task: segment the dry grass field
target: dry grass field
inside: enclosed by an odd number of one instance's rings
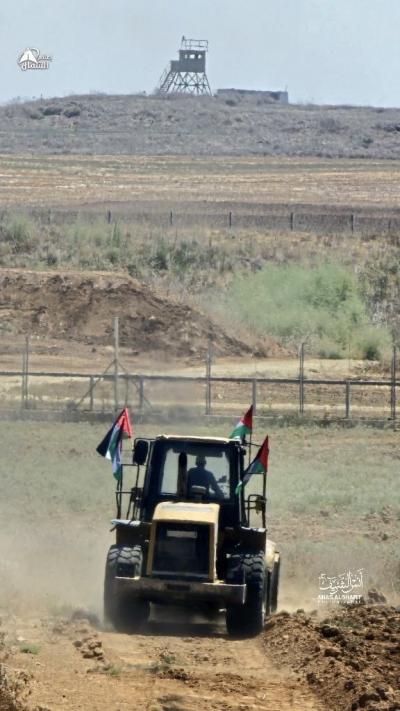
[[[3,207],[23,208],[29,206],[75,208],[92,204],[103,212],[110,205],[123,210],[158,212],[177,207],[182,214],[186,210],[218,212],[231,209],[244,212],[262,212],[263,206],[276,205],[285,207],[292,206],[329,207],[330,211],[338,207],[349,207],[367,210],[376,209],[397,210],[400,197],[400,161],[307,158],[269,157],[200,157],[154,156],[6,155],[0,157],[0,201]]]
[[[365,568],[365,587],[379,586],[394,603],[399,600],[399,541],[400,491],[398,485],[398,432],[360,427],[348,430],[333,426],[328,429],[310,426],[289,428],[270,425],[269,522],[270,536],[280,542],[284,562],[281,606],[315,608],[319,574],[337,575],[349,569]],[[108,523],[114,514],[114,484],[110,464],[96,454],[95,450],[108,425],[2,422],[0,465],[3,472],[9,472],[0,506],[1,520],[10,522],[3,529],[0,541],[1,607],[9,604],[16,610],[30,598],[34,603],[51,609],[64,605],[84,604],[99,610],[101,606],[102,580],[105,551],[110,540]],[[136,436],[154,435],[161,431],[227,436],[228,425],[205,425],[200,418],[197,424],[136,425]],[[31,571],[28,588],[24,583],[28,560]],[[257,442],[265,433],[258,428],[254,436]],[[125,448],[128,460],[129,442]]]

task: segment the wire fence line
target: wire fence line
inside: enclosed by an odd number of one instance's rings
[[[257,415],[285,415],[289,414],[308,415],[316,418],[337,417],[349,420],[354,417],[397,420],[397,390],[399,383],[392,365],[392,377],[388,379],[371,380],[351,379],[327,379],[307,378],[302,371],[296,378],[264,377],[240,377],[214,376],[208,372],[203,376],[195,376],[134,373],[87,373],[63,371],[56,372],[40,371],[0,371],[0,388],[3,393],[2,408],[29,410],[38,409],[79,411],[83,413],[112,412],[123,406],[132,407],[137,413],[178,412],[190,411],[207,414],[237,414],[251,402]],[[8,388],[3,387],[6,381]]]
[[[238,229],[257,228],[268,230],[333,233],[355,233],[363,235],[382,234],[397,234],[400,230],[400,214],[395,211],[389,212],[354,210],[321,211],[316,208],[309,211],[303,208],[286,209],[282,207],[273,205],[255,206],[254,212],[239,210],[215,211],[211,209],[203,212],[185,211],[171,209],[147,211],[133,208],[128,204],[105,210],[100,218],[110,225],[122,220],[152,227],[201,227]],[[71,224],[77,221],[90,222],[99,220],[99,212],[88,209],[54,208],[44,210],[39,208],[29,208],[23,212],[45,224]]]
[[[212,342],[209,338],[204,375],[184,375],[133,373],[126,370],[119,358],[119,317],[113,317],[114,341],[114,357],[102,372],[47,371],[31,369],[31,337],[26,335],[21,370],[0,370],[1,409],[72,411],[83,413],[113,413],[122,406],[128,406],[140,413],[169,413],[171,417],[185,412],[226,415],[239,412],[251,402],[256,415],[307,415],[319,418],[335,417],[349,420],[352,416],[397,421],[397,348],[393,347],[390,378],[374,379],[349,378],[345,379],[308,377],[305,365],[305,343],[300,344],[297,377],[237,376],[213,375]]]

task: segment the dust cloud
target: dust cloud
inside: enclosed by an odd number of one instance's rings
[[[9,530],[3,530],[0,540],[0,608],[19,615],[23,611],[52,613],[56,614],[80,605],[101,613],[104,564],[107,548],[111,541],[104,522],[99,521],[97,529],[94,524],[83,521],[77,522],[72,515],[66,514],[61,521],[42,518],[26,521],[23,516],[9,520]]]

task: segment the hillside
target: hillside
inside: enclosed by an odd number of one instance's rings
[[[174,97],[168,98],[122,95],[86,95],[11,104],[0,108],[0,154],[23,153],[47,154],[56,153],[72,153],[114,155],[240,155],[303,156],[377,158],[400,158],[400,110],[365,107],[329,106],[279,106],[253,98]]]

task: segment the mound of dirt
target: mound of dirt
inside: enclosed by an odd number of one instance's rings
[[[111,345],[113,341],[113,317],[119,316],[120,343],[138,353],[157,352],[158,356],[185,357],[204,357],[208,347],[208,338],[211,338],[214,354],[221,356],[241,356],[253,352],[248,345],[229,335],[205,315],[189,306],[155,294],[151,288],[126,275],[112,273],[86,272],[39,272],[26,270],[0,269],[1,300],[0,305],[0,328],[5,332],[10,331],[14,334],[30,334],[44,338],[78,341],[88,344]]]
[[[322,621],[315,615],[308,615],[300,610],[294,614],[282,612],[269,621],[264,637],[267,648],[279,662],[289,664],[301,675],[324,700],[331,709],[341,710],[395,711],[400,709],[400,610],[383,604],[362,604],[338,610]]]

